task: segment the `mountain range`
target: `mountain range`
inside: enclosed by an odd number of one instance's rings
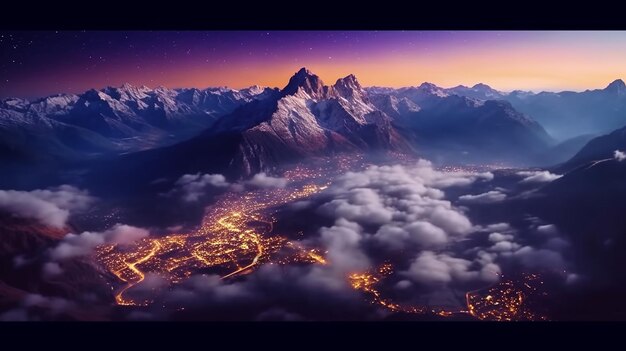
[[[621,79],[617,79],[603,89],[588,90],[581,92],[562,91],[557,93],[549,92],[542,92],[538,94],[531,94],[516,92],[509,94],[503,97],[508,101],[518,110],[531,116],[544,126],[549,133],[559,140],[568,139],[583,134],[604,134],[626,125],[626,85]]]
[[[219,117],[229,113],[241,105],[271,93],[271,89],[256,86],[240,90],[224,88],[194,89],[177,89],[138,87],[125,84],[118,88],[109,87],[99,90],[92,89],[80,95],[62,94],[31,101],[16,98],[1,100],[0,105],[0,152],[22,152],[22,157],[33,144],[42,146],[33,156],[45,156],[61,158],[78,158],[113,152],[129,152],[171,144],[193,135],[212,124]],[[47,149],[47,154],[40,149]]]
[[[94,183],[101,184],[97,179],[104,178],[137,179],[137,184],[147,184],[158,178],[171,178],[183,173],[218,172],[234,177],[251,175],[263,171],[271,171],[279,165],[312,157],[346,153],[397,152],[428,155],[429,152],[446,155],[447,160],[460,159],[514,161],[529,161],[535,154],[551,145],[551,139],[541,126],[530,118],[516,111],[505,101],[485,101],[441,92],[439,88],[429,84],[403,89],[386,89],[384,93],[362,87],[353,74],[340,79],[328,86],[316,75],[303,67],[292,76],[283,89],[268,91],[264,98],[246,103],[219,119],[197,136],[173,145],[124,155],[106,162],[99,162],[93,167]],[[156,167],[166,163],[169,167]]]
[[[483,83],[479,83],[471,87],[461,85],[451,88],[442,88],[430,83],[423,83],[419,88],[426,89],[440,96],[458,95],[478,100],[504,100],[510,102],[514,109],[529,116],[542,125],[551,136],[559,141],[565,141],[583,135],[599,135],[608,133],[626,124],[626,85],[622,79],[616,79],[603,89],[586,90],[582,92],[565,91],[559,92],[546,92],[534,93],[529,91],[515,90],[511,92],[498,91]],[[376,87],[372,87],[367,90],[377,94],[390,94],[405,91],[412,88],[395,89]]]
[[[457,94],[457,92],[471,92],[473,97],[480,93],[486,96],[494,96],[499,94],[485,85],[477,85],[473,88],[459,87],[448,89],[442,89],[430,83],[425,83],[417,87],[404,88],[378,93],[375,89],[369,90],[375,105],[387,114],[395,117],[396,125],[412,133],[412,138],[427,156],[434,159],[444,157],[449,161],[469,161],[478,163],[488,161],[519,162],[533,162],[537,155],[548,149],[554,142],[541,125],[528,116],[517,111],[505,100],[484,100]]]
[[[625,94],[621,80],[611,83],[606,89],[574,93],[500,92],[484,84],[444,88],[428,83],[406,88],[362,87],[355,75],[349,75],[329,85],[304,67],[292,76],[282,89],[255,86],[239,90],[226,88],[180,89],[137,87],[129,84],[97,90],[93,89],[81,94],[61,94],[31,101],[14,98],[1,100],[0,107],[0,161],[7,170],[16,169],[14,180],[24,181],[23,171],[37,165],[43,170],[56,167],[89,169],[90,173],[123,177],[153,170],[153,178],[187,172],[222,172],[237,177],[270,170],[282,164],[306,158],[348,152],[395,152],[419,154],[443,163],[474,162],[504,162],[514,165],[556,164],[567,160],[593,137],[613,125],[626,124],[626,118],[619,119],[620,104]],[[535,111],[540,101],[545,104],[564,105],[567,99],[577,100],[577,104],[592,107],[603,117],[591,118],[565,113],[556,108],[554,113]],[[542,126],[556,121],[573,131],[560,133],[567,136],[575,131],[587,131],[558,143]],[[172,166],[156,170],[156,159]],[[586,122],[594,124],[595,128],[585,129]],[[10,171],[5,182],[11,183]]]

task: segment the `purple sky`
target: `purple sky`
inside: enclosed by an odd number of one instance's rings
[[[426,80],[445,87],[461,84],[470,85],[482,82],[502,90],[580,90],[603,87],[613,80],[626,76],[626,32],[495,32],[392,31],[320,32],[286,31],[255,32],[233,31],[228,32],[166,31],[149,32],[119,31],[53,32],[0,32],[0,96],[34,97],[63,92],[77,93],[92,88],[120,85],[125,82],[138,85],[177,87],[229,86],[239,88],[256,84],[283,87],[291,74],[305,65],[328,83],[353,72],[363,85],[400,86],[418,85]]]

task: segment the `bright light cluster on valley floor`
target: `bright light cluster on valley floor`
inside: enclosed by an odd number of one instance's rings
[[[466,297],[469,313],[473,316],[481,320],[498,321],[524,321],[547,320],[546,316],[537,313],[532,310],[531,304],[536,297],[548,294],[541,289],[544,283],[541,276],[537,274],[524,273],[520,279],[505,280],[487,289],[467,293]]]
[[[262,263],[292,264],[297,263],[326,263],[323,253],[315,249],[308,249],[296,242],[291,242],[282,236],[272,235],[275,220],[269,216],[268,209],[289,201],[296,201],[316,193],[324,189],[324,185],[308,184],[295,189],[262,189],[241,193],[227,193],[209,208],[200,228],[195,232],[187,234],[171,234],[166,236],[145,238],[127,247],[116,245],[105,245],[98,248],[96,258],[103,266],[126,284],[114,293],[118,305],[148,305],[153,301],[133,299],[126,291],[144,280],[146,273],[150,272],[168,280],[172,284],[176,284],[195,273],[208,270],[221,275],[223,279],[248,273]]]
[[[544,284],[539,274],[525,274],[519,279],[504,280],[488,288],[466,293],[466,308],[460,308],[417,306],[404,306],[382,296],[378,286],[385,278],[393,273],[393,268],[389,263],[381,265],[375,272],[365,272],[349,274],[348,281],[353,289],[363,292],[369,297],[372,304],[378,305],[390,311],[412,314],[430,314],[445,317],[449,317],[460,314],[468,314],[480,320],[493,321],[528,321],[547,320],[547,317],[532,311],[532,306],[527,302],[546,292],[541,292],[540,286]]]
[[[348,278],[353,289],[363,292],[371,298],[371,303],[378,305],[393,312],[399,312],[413,314],[434,314],[444,317],[448,317],[456,313],[466,313],[466,311],[458,309],[442,308],[434,308],[426,306],[404,306],[394,302],[389,299],[383,297],[377,286],[385,277],[393,274],[393,268],[391,264],[387,263],[380,266],[375,272],[352,273]]]

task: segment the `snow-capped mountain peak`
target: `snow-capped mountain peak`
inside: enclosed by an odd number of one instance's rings
[[[343,78],[338,79],[333,87],[333,89],[337,95],[341,96],[347,99],[357,98],[362,99],[366,99],[366,94],[356,77],[352,74],[351,74]]]
[[[427,93],[430,94],[441,97],[449,96],[448,95],[444,89],[432,83],[428,82],[423,82],[417,89]]]
[[[258,85],[254,85],[247,88],[240,90],[240,92],[244,92],[249,95],[254,96],[261,94],[265,91],[266,87],[263,87]]]
[[[300,91],[305,94],[314,99],[320,99],[326,97],[328,93],[328,87],[325,87],[323,81],[316,75],[307,69],[303,67],[291,77],[287,85],[282,90],[283,95],[295,95]]]

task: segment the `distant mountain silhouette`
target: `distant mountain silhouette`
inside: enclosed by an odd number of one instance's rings
[[[584,134],[604,134],[626,125],[626,88],[623,80],[619,79],[611,83],[605,89],[587,90],[581,93],[566,91],[557,93],[545,92],[533,94],[514,92],[504,97],[518,110],[531,116],[544,126],[549,133],[555,137],[562,140]]]

